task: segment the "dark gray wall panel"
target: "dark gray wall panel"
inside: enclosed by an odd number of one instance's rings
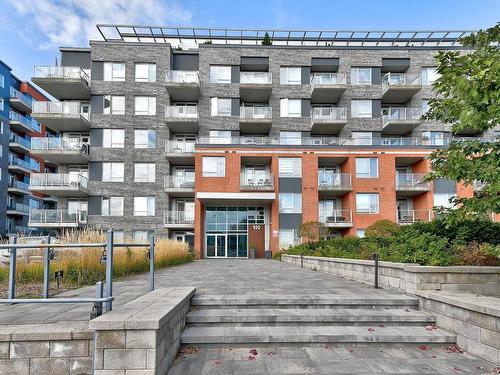
[[[84,69],[90,69],[91,65],[91,55],[90,51],[61,51],[61,66],[79,66]]]
[[[381,84],[381,68],[379,67],[373,67],[372,70],[372,83],[373,85],[377,85]]]
[[[101,181],[102,179],[102,163],[100,162],[91,162],[89,165],[89,180],[92,181]]]
[[[382,58],[382,72],[404,72],[409,68],[410,64],[410,59],[408,58]]]
[[[243,71],[268,71],[269,69],[269,58],[267,57],[241,57],[240,62],[240,70]]]
[[[99,61],[95,61],[93,62],[92,63],[91,74],[91,78],[94,80],[100,80],[102,81],[104,79],[103,74],[103,62]]]
[[[180,70],[199,71],[199,54],[187,54],[173,53],[173,61],[172,68],[175,70]]]
[[[338,70],[339,66],[339,58],[323,58],[313,57],[311,60],[311,72],[335,72]]]
[[[434,192],[438,194],[442,194],[446,193],[451,194],[455,194],[456,192],[456,182],[453,180],[441,178],[434,180]]]
[[[90,130],[90,145],[94,147],[102,147],[103,129],[99,128],[94,128]]]
[[[310,99],[302,99],[301,106],[301,113],[302,117],[309,117],[311,113],[311,103]]]
[[[311,71],[310,67],[302,67],[301,72],[301,83],[304,84],[310,84],[310,71]]]
[[[381,115],[381,100],[377,99],[373,100],[372,101],[372,118],[379,118]]]
[[[238,98],[232,98],[231,101],[231,115],[234,116],[239,116],[240,114],[240,99]]]
[[[279,228],[282,229],[298,229],[302,223],[302,214],[298,213],[290,213],[286,214],[280,213],[279,216]]]
[[[101,215],[101,207],[102,197],[99,197],[95,196],[93,197],[89,197],[88,200],[88,214],[91,215]]]
[[[290,193],[301,193],[302,191],[302,180],[301,178],[281,177],[279,179],[279,192]]]
[[[93,95],[91,98],[91,113],[98,114],[102,114],[103,112],[103,96],[101,95]]]
[[[239,66],[231,66],[231,82],[234,83],[239,83],[240,77],[240,70]]]

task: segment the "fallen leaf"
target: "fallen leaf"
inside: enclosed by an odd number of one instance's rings
[[[352,348],[348,348],[348,351],[352,353],[354,350]]]
[[[258,353],[256,349],[254,348],[250,350],[249,353],[253,355],[257,355]]]
[[[419,348],[421,350],[426,351],[430,348],[428,346],[424,345],[420,345]]]
[[[451,346],[443,347],[443,348],[445,352],[450,353],[463,353],[463,350],[456,345],[449,345]]]
[[[371,328],[368,328],[369,333],[370,332],[374,332],[376,330],[374,329],[370,327]]]
[[[385,327],[384,324],[380,323],[376,326],[381,327]]]
[[[221,360],[216,360],[215,362],[214,360],[214,365],[218,366],[222,364],[224,362]]]
[[[432,355],[432,359],[433,357],[434,359],[438,357],[436,355]]]
[[[273,352],[268,352],[267,355],[269,356],[273,356],[276,354]]]
[[[255,360],[256,358],[254,356],[250,355],[248,356],[248,360]]]

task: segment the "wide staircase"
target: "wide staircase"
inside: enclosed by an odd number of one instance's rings
[[[181,339],[181,344],[212,345],[228,344],[235,345],[260,345],[268,343],[281,345],[294,344],[359,343],[418,343],[422,344],[443,343],[455,343],[455,336],[436,328],[434,316],[418,310],[418,299],[402,295],[383,295],[374,291],[373,296],[358,298],[348,295],[325,294],[315,295],[271,295],[259,294],[227,295],[197,294],[192,298],[191,307]]]

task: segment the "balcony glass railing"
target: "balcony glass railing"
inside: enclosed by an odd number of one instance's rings
[[[79,102],[69,102],[71,101],[63,102],[41,101],[35,101],[33,108],[33,113],[37,114],[48,115],[59,115],[62,117],[68,116],[71,117],[80,116],[89,121],[89,105],[84,105]]]
[[[397,209],[397,222],[400,224],[411,224],[420,221],[430,221],[432,217],[432,210],[419,210],[401,209]]]
[[[84,80],[88,85],[90,81],[90,77],[88,73],[84,71],[81,67],[65,66],[34,66],[34,78],[45,78],[68,79],[80,79]]]
[[[31,108],[33,101],[33,99],[29,96],[12,87],[10,89],[10,99],[16,99],[20,101],[26,105],[27,106]]]
[[[318,177],[318,190],[327,190],[325,191],[333,190],[352,189],[352,181],[350,173],[331,173],[320,171]]]
[[[198,119],[198,107],[195,105],[181,105],[177,106],[165,106],[165,118],[169,119],[170,118],[194,119]]]
[[[264,106],[253,106],[247,107],[244,106],[240,107],[240,118],[243,119],[255,119],[253,120],[262,119],[272,119],[272,107]]]
[[[346,75],[344,74],[335,73],[331,72],[325,72],[321,73],[313,73],[311,76],[310,80],[312,85],[325,85],[342,84],[346,84]]]
[[[165,211],[164,214],[164,224],[185,224],[189,225],[194,224],[194,211]]]
[[[187,153],[194,153],[195,145],[198,142],[194,141],[184,141],[170,140],[166,140],[165,143],[165,152],[168,153],[180,153],[178,154]]]
[[[23,168],[29,170],[33,169],[32,168],[31,159],[24,160],[17,157],[11,154],[9,156],[9,165],[22,167]],[[40,170],[38,169],[34,168],[36,169],[34,170]]]
[[[244,71],[240,72],[240,84],[271,84],[272,82],[272,73],[270,72],[249,72]]]
[[[73,211],[53,209],[31,209],[29,212],[29,221],[31,225],[41,224],[39,225],[48,224],[53,225],[62,224],[85,224],[87,221],[87,211]]]
[[[19,212],[28,213],[30,208],[29,205],[28,205],[21,203],[10,201],[7,205],[7,210],[17,211]]]
[[[31,143],[29,139],[25,139],[14,133],[10,133],[9,138],[9,142],[16,143],[17,143],[27,148],[29,148],[31,147]]]
[[[38,131],[39,129],[38,124],[34,122],[34,120],[28,116],[24,116],[19,113],[12,110],[10,111],[9,112],[9,118],[11,122],[18,122],[25,126],[25,127],[29,128],[34,131]]]
[[[30,175],[30,187],[34,188],[38,187],[47,188],[69,187],[82,189],[86,189],[88,185],[88,181],[86,177],[79,174],[57,173],[34,173]]]
[[[195,185],[195,176],[193,175],[187,175],[183,176],[165,176],[165,180],[164,184],[165,188],[180,188],[193,189]]]
[[[325,122],[341,120],[347,120],[347,108],[343,107],[318,107],[313,109],[311,113],[311,123],[320,122]]]
[[[89,150],[89,145],[78,138],[73,138],[39,137],[35,137],[31,139],[31,147],[33,152],[51,151],[59,153],[65,153],[63,152],[73,153],[78,152],[82,154],[88,154]]]
[[[343,225],[352,223],[352,210],[339,210],[325,211],[319,210],[319,221],[325,224],[336,225]]]
[[[199,75],[197,71],[172,70],[166,72],[166,81],[172,83],[199,83]]]
[[[29,187],[30,186],[26,183],[15,179],[10,179],[8,185],[9,188],[14,188],[22,190],[28,191]]]
[[[240,172],[240,188],[244,190],[274,190],[274,179],[273,175],[264,171],[260,172],[256,171],[251,173],[247,172]]]
[[[410,190],[414,189],[421,190],[426,190],[430,188],[430,183],[424,180],[425,173],[396,173],[396,188],[400,190]]]
[[[384,125],[391,122],[403,121],[407,121],[412,120],[416,121],[420,120],[422,114],[420,108],[393,107],[389,108],[384,110],[385,113],[382,116],[382,120]]]
[[[409,85],[421,85],[421,79],[419,75],[414,77],[410,77],[405,73],[395,72],[391,72],[385,74],[382,78],[382,87],[383,91],[390,87],[394,86]]]

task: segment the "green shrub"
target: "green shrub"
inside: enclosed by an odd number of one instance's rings
[[[366,228],[365,233],[365,237],[388,237],[394,235],[400,231],[400,226],[396,223],[392,221],[386,219],[384,220],[380,220],[371,225]]]

